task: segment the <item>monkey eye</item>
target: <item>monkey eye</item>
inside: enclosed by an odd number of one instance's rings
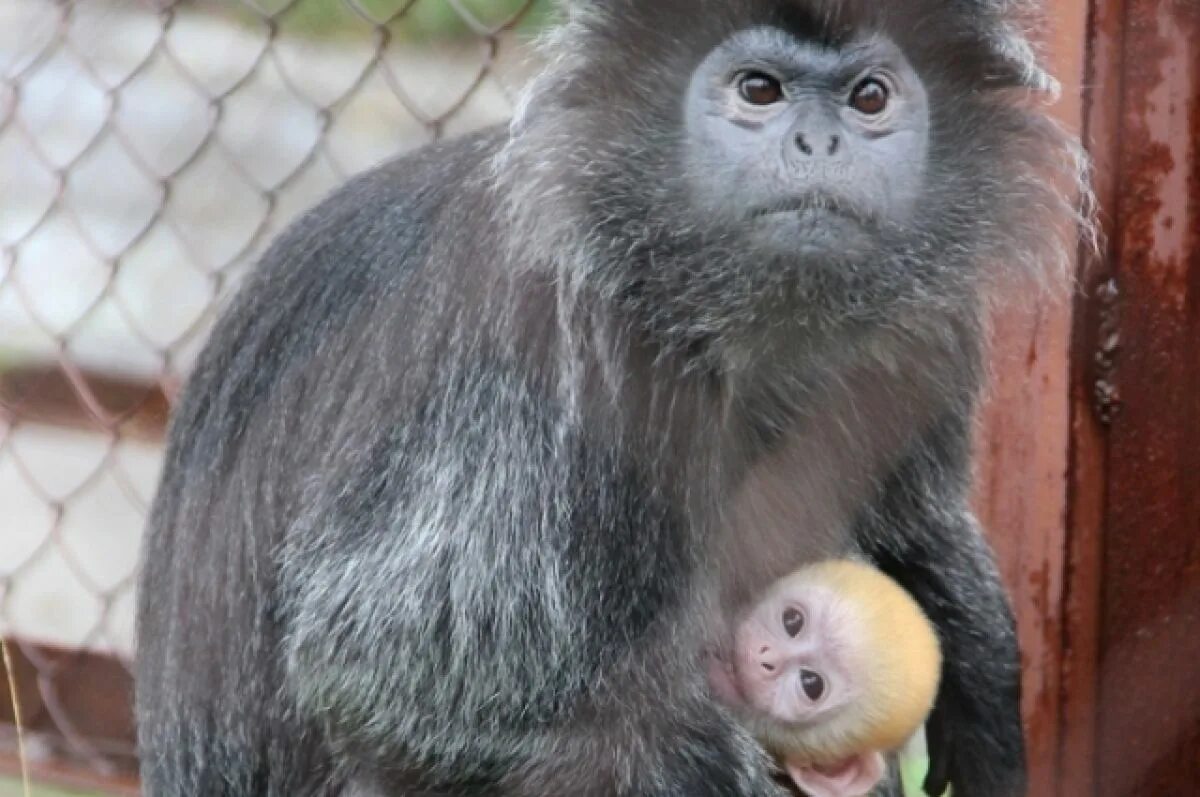
[[[849,103],[852,108],[865,115],[874,116],[880,114],[887,108],[890,98],[890,90],[882,81],[876,78],[866,78],[855,86],[850,96]]]
[[[782,619],[783,627],[788,636],[794,638],[803,630],[805,623],[805,618],[803,613],[798,609],[794,607],[789,607],[783,612]]]
[[[814,671],[806,669],[802,669],[800,673],[801,688],[808,699],[814,702],[819,701],[826,691],[826,683],[824,678],[818,673]]]
[[[747,72],[740,77],[737,84],[739,95],[747,102],[753,105],[764,106],[771,105],[783,99],[783,90],[779,81],[771,76],[761,72]]]

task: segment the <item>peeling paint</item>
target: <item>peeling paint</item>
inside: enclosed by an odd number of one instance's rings
[[[1105,210],[1113,247],[1112,278],[1097,297],[1097,327],[1092,352],[1094,411],[1108,425],[1100,570],[1096,792],[1104,797],[1192,793],[1200,779],[1200,232],[1200,6],[1196,0],[1105,0],[1099,4],[1121,9],[1120,100],[1113,193]]]

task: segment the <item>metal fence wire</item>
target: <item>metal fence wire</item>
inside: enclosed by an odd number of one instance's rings
[[[166,417],[190,364],[224,298],[277,230],[353,172],[434,139],[504,119],[531,65],[524,43],[549,12],[540,0],[5,0],[0,5],[0,630],[12,643],[33,762],[40,771],[133,789],[135,766],[130,714],[133,595],[139,538],[157,476]],[[0,766],[13,763],[15,737],[7,689],[0,686]]]

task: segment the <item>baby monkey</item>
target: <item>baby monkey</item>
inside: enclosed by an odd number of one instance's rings
[[[900,747],[925,722],[936,696],[941,666],[940,645],[930,622],[906,590],[873,567],[846,559],[808,565],[777,581],[735,626],[731,653],[710,659],[709,680],[719,699],[728,705],[779,762],[790,778],[811,797],[860,797],[872,791],[886,772],[884,754]]]

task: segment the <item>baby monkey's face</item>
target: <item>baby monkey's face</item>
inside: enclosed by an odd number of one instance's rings
[[[850,654],[861,644],[861,622],[849,603],[827,588],[784,579],[736,626],[730,666],[734,689],[747,705],[785,722],[805,724],[826,718],[854,701],[861,691],[861,678],[856,678],[851,664],[860,658]]]

